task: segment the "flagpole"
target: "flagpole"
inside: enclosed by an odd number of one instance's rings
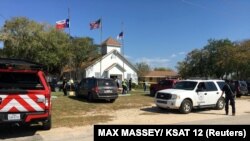
[[[121,38],[122,42],[122,54],[125,59],[124,54],[124,41],[123,37]],[[121,30],[122,34],[125,34],[123,32],[124,28],[123,21],[121,24],[122,32]],[[124,59],[123,61],[123,81],[125,78],[124,74],[125,76],[124,72],[125,68],[124,70]]]
[[[100,27],[101,25],[100,30],[100,43],[102,43],[102,29],[103,23],[102,19],[103,21],[102,17],[100,18],[101,22],[100,25],[101,23]]]
[[[70,55],[69,61],[69,65],[70,69],[69,68],[70,72],[70,81],[72,76],[71,75],[72,71],[71,73],[72,69],[71,71],[72,63],[71,65],[72,59]],[[69,41],[71,44],[71,37],[70,33],[71,35],[70,30],[70,24],[68,28],[69,30],[68,29],[69,34],[68,32],[69,36]],[[68,6],[68,18],[70,22],[70,9]],[[69,45],[70,45],[70,44],[69,43]]]
[[[102,17],[100,19],[100,50],[102,50],[102,28],[103,24]],[[100,79],[102,76],[102,72],[101,74],[102,68],[102,57],[100,60]]]
[[[68,8],[68,19],[69,19],[69,23],[71,20],[70,20],[70,8]],[[69,25],[68,29],[69,28],[69,35],[70,35],[70,25]],[[69,24],[70,24],[70,23]],[[71,36],[70,37],[71,37]]]
[[[69,24],[68,22],[69,25],[68,30],[69,28],[68,32],[69,30],[69,43],[70,41],[69,47],[71,44],[71,38],[70,25],[70,9],[68,6],[68,18],[69,22],[68,20]],[[70,70],[69,68],[70,72],[70,80],[69,80],[71,83],[72,76],[72,56],[68,56],[70,57],[69,60],[69,64]],[[71,90],[71,84],[70,85],[70,92]]]

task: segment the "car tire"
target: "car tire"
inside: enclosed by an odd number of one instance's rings
[[[150,96],[155,96],[155,92],[156,94],[155,90],[150,90]]]
[[[93,102],[94,98],[93,100],[93,96],[90,92],[89,94],[88,92],[87,99],[89,102]]]
[[[225,101],[224,98],[220,98],[217,102],[216,104],[216,108],[214,109],[218,110],[222,110],[223,109],[225,105]]]
[[[109,101],[110,103],[114,103],[116,99],[110,99]]]
[[[237,99],[238,98],[241,98],[242,94],[236,94]]]
[[[50,130],[52,126],[51,116],[49,116],[47,120],[43,122],[43,126],[42,124],[43,127],[43,130]]]
[[[179,109],[180,112],[184,114],[187,114],[191,112],[193,105],[192,107],[192,102],[189,100],[185,99],[182,103]]]
[[[75,91],[75,96],[78,98],[80,98],[79,92],[77,91]]]

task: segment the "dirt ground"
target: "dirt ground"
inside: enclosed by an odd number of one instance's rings
[[[138,109],[130,109],[114,111],[109,111],[108,114],[114,116],[113,120],[109,122],[103,123],[98,123],[101,124],[157,124],[176,124],[195,121],[222,118],[229,118],[233,116],[229,115],[225,115],[225,110],[215,110],[211,109],[195,110],[189,114],[181,114],[177,111],[173,110],[161,110],[156,107],[153,103],[152,106],[145,107]],[[54,128],[49,131],[39,131],[36,133],[40,136],[42,140],[52,140],[54,141],[58,140],[62,141],[71,140],[76,140],[93,141],[93,125],[88,125],[88,126],[69,128]],[[236,116],[250,114],[250,98],[242,98],[236,100]],[[250,119],[248,123],[244,124],[250,124]],[[203,124],[209,124],[208,122]],[[231,106],[230,109],[231,113]]]

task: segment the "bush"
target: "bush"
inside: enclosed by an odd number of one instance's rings
[[[139,89],[143,89],[143,87],[142,83],[140,83],[137,85],[136,83],[132,83],[132,88]]]
[[[137,88],[137,84],[136,83],[132,83],[132,88]]]

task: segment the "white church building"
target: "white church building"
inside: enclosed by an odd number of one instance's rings
[[[96,59],[92,62],[82,68],[83,77],[93,77],[112,78],[122,80],[126,79],[127,80],[132,79],[132,82],[138,84],[138,78],[137,74],[136,69],[121,53],[121,44],[116,40],[110,37],[101,44],[101,51],[102,55],[100,58]]]

